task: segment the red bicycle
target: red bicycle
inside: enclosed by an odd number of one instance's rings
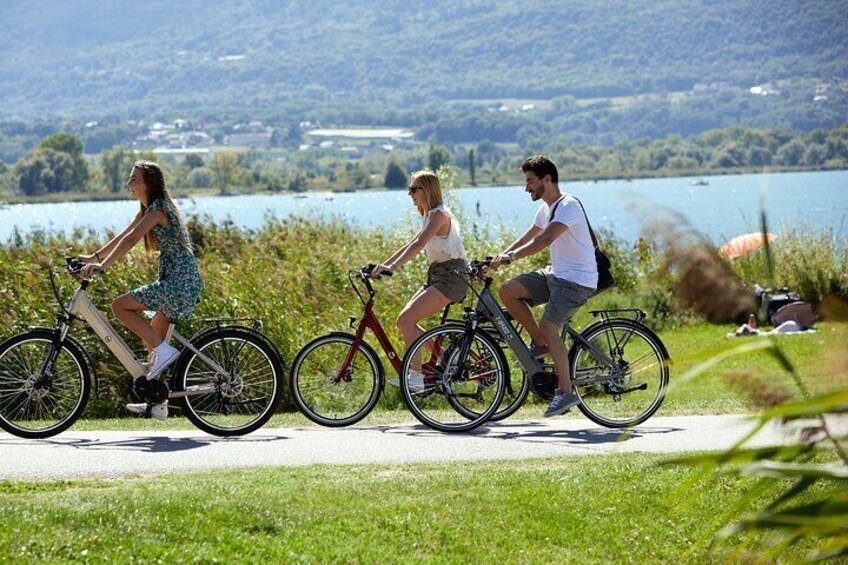
[[[374,266],[370,265],[358,270],[351,270],[348,274],[349,282],[365,308],[361,319],[350,317],[350,326],[356,333],[332,332],[314,339],[299,351],[291,366],[290,385],[295,403],[300,411],[314,423],[332,427],[348,426],[361,420],[373,410],[384,388],[385,378],[383,365],[374,349],[364,339],[366,330],[372,330],[396,374],[401,375],[403,363],[373,310],[376,292],[373,287],[370,273]],[[469,375],[467,380],[472,383],[508,378],[502,353],[498,351],[471,355],[479,360],[475,375]],[[423,370],[430,375],[440,372],[439,364],[443,363],[446,356],[445,348],[450,349],[452,344],[435,343],[424,355]],[[450,431],[467,431],[483,423],[485,418],[462,416],[462,424],[451,427]],[[434,380],[425,384],[424,389],[416,393],[422,396],[444,394],[443,386]],[[448,321],[449,304],[442,313],[440,325]],[[475,391],[473,402],[478,397],[483,402],[483,397]],[[357,284],[357,280],[363,285],[368,297]],[[451,421],[457,415],[452,409]]]

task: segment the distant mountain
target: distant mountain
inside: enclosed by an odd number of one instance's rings
[[[135,116],[159,112],[242,112],[258,109],[296,116],[300,108],[324,105],[345,108],[410,108],[450,99],[553,98],[567,95],[584,98],[684,91],[709,84],[748,87],[787,79],[848,80],[848,8],[844,0],[741,1],[737,0],[524,0],[517,2],[494,0],[275,1],[169,0],[29,0],[0,6],[0,118]]]

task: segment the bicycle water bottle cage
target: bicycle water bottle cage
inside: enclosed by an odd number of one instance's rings
[[[156,379],[149,381],[143,376],[134,381],[133,386],[133,390],[140,399],[150,404],[159,404],[168,399],[169,394],[169,390],[167,386],[162,380]]]

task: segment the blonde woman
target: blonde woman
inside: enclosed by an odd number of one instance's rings
[[[465,249],[463,245],[459,223],[444,203],[440,181],[434,173],[427,171],[419,171],[411,175],[408,193],[423,220],[422,228],[408,243],[399,249],[388,259],[374,268],[371,277],[379,277],[382,272],[392,272],[408,262],[424,249],[430,262],[426,284],[411,297],[397,319],[397,326],[403,336],[406,348],[425,331],[417,324],[422,320],[435,314],[452,302],[462,302],[467,291],[468,271]],[[410,388],[414,391],[424,389],[424,377],[420,370],[412,370],[409,375]],[[399,381],[393,380],[391,384],[397,386]]]

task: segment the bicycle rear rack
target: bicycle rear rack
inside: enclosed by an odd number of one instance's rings
[[[593,317],[600,317],[604,322],[608,322],[611,318],[618,318],[633,319],[631,320],[638,323],[646,318],[645,312],[640,309],[619,309],[597,310],[593,310],[589,312]]]

